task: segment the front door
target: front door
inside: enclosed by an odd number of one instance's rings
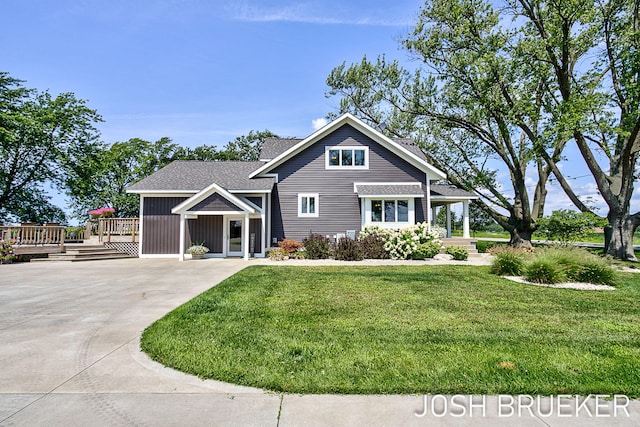
[[[243,256],[243,219],[227,219],[227,256]]]

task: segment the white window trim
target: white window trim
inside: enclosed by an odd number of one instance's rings
[[[325,146],[325,169],[332,170],[369,170],[369,146]],[[364,165],[360,166],[352,165],[353,166],[334,165],[330,165],[329,160],[330,159],[329,152],[331,150],[364,150]]]
[[[400,228],[415,224],[415,202],[414,197],[367,197],[363,198],[364,208],[364,221],[363,226],[378,226],[382,228]],[[397,217],[397,200],[408,200],[408,222],[383,222],[385,221],[377,222],[373,222],[371,215],[372,214],[371,205],[373,200],[380,200],[384,203],[386,201],[392,201],[396,202],[396,219]],[[384,207],[383,209],[383,221],[384,219]]]
[[[319,217],[319,193],[298,193],[298,207],[297,209],[298,217],[308,218]],[[302,202],[303,198],[315,198],[315,213],[302,213]]]

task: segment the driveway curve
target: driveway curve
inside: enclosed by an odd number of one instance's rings
[[[0,426],[59,426],[80,425],[103,426],[222,426],[289,426],[312,425],[340,426],[415,425],[467,425],[476,427],[513,424],[538,426],[571,425],[601,425],[600,421],[615,421],[616,425],[638,425],[640,418],[640,401],[631,401],[628,406],[629,418],[623,413],[614,420],[530,416],[516,419],[500,417],[496,396],[486,396],[486,414],[468,413],[463,418],[451,413],[422,415],[427,396],[369,396],[285,395],[198,378],[180,373],[155,363],[139,350],[140,333],[150,324],[170,311],[249,265],[269,263],[269,260],[210,259],[182,262],[160,259],[125,259],[76,263],[46,262],[5,265],[0,266]]]

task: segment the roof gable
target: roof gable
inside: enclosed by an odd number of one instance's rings
[[[341,127],[348,124],[411,164],[429,174],[431,179],[435,180],[446,179],[446,174],[430,164],[422,157],[407,147],[406,143],[395,141],[348,113],[346,113],[336,119],[299,142],[269,161],[248,176],[251,178],[259,177],[275,168]]]
[[[198,208],[205,207],[204,201],[214,194],[217,194],[229,202],[228,206],[233,206],[238,208],[238,211],[249,213],[253,213],[257,212],[254,208],[214,183],[173,208],[171,212],[175,214],[193,211],[197,211]]]

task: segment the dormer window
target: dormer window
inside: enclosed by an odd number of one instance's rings
[[[325,147],[326,169],[339,169],[343,170],[348,169],[368,169],[368,162],[369,152],[368,147],[358,146],[338,146],[334,147]]]

